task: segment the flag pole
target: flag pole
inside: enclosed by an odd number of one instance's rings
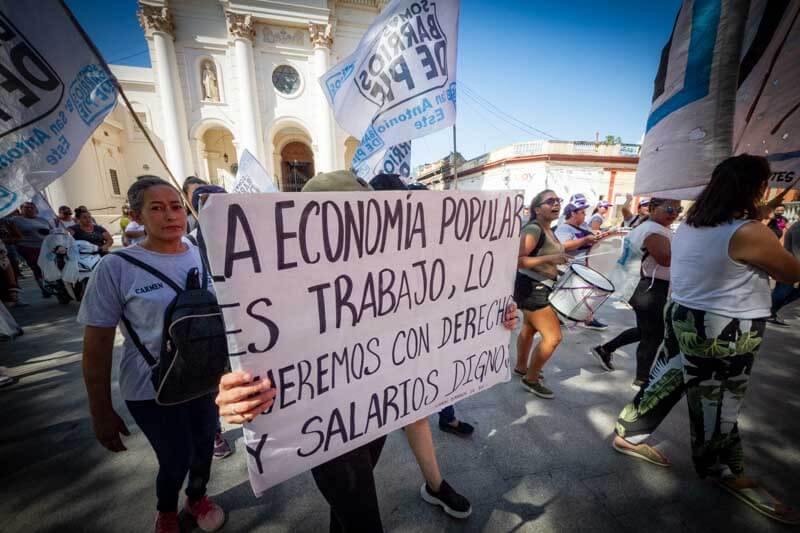
[[[457,179],[458,181],[457,165],[456,152],[457,154],[456,145],[456,126],[454,122],[453,127],[453,154],[452,158],[453,162],[453,171],[454,189],[457,190],[458,188],[458,184]]]
[[[60,0],[62,7],[79,33],[105,69],[111,80],[129,111],[131,116],[136,124],[140,129],[173,183],[178,190],[182,190],[181,186],[171,171],[169,167],[150,136],[147,129],[136,114],[121,85],[116,77],[112,72],[104,58],[94,43],[82,27],[64,1]],[[199,220],[198,214],[190,202],[185,202],[191,213]]]

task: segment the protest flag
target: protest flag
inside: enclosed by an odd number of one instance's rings
[[[371,25],[353,52],[319,79],[338,123],[347,132],[362,139],[353,163],[354,170],[366,172],[365,162],[370,161],[373,169],[387,157],[393,158],[401,148],[394,146],[453,125],[456,117],[456,60],[459,13],[459,1],[435,2],[424,0],[392,0]]]
[[[652,105],[637,171],[635,194],[684,199],[693,199],[709,181],[713,168],[724,159],[736,154],[747,153],[765,156],[774,168],[771,185],[781,187],[793,186],[800,175],[800,102],[797,89],[800,84],[800,28],[798,24],[800,0],[778,2],[737,0],[685,0],[678,14],[672,34],[663,51],[656,79]]]
[[[27,2],[5,0],[0,3],[0,38],[3,42],[0,63],[5,81],[0,88],[0,216],[6,215],[64,173],[75,161],[83,145],[115,105],[117,91],[111,74],[74,26],[72,18],[61,2],[54,0],[38,0]]]
[[[371,180],[375,176],[379,174],[397,174],[404,182],[408,183],[410,179],[411,153],[411,141],[400,143],[373,153],[367,157],[365,152],[360,145],[353,158],[351,166],[354,173],[359,177],[367,181]]]
[[[254,155],[245,149],[239,162],[235,180],[231,193],[257,193],[278,192],[278,188]]]

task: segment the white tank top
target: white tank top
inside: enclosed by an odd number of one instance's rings
[[[752,319],[769,317],[771,304],[769,278],[766,272],[753,266],[734,261],[729,255],[729,243],[735,232],[750,220],[740,220],[715,227],[696,228],[685,223],[680,225],[672,241],[671,275],[672,279],[672,299],[685,307],[710,312],[731,318]]]

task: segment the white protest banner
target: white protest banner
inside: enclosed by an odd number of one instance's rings
[[[510,378],[509,349],[510,332],[503,328],[503,310],[511,301],[523,204],[522,192],[392,192],[276,194],[261,195],[211,195],[200,215],[203,234],[221,236],[208,242],[208,253],[216,290],[225,318],[233,367],[270,380],[278,391],[275,405],[244,428],[251,483],[256,494],[328,460]]]
[[[384,148],[426,135],[454,124],[456,116],[456,58],[459,12],[459,0],[392,0],[370,26],[353,53],[342,60],[319,80],[333,109],[336,120],[345,131],[362,139],[362,147],[368,157]]]
[[[773,167],[772,186],[785,186],[796,178],[800,169],[800,114],[797,97],[800,80],[800,29],[796,23],[800,9],[800,0],[769,2],[765,0],[684,0],[671,37],[663,51],[655,85],[653,104],[637,170],[635,194],[682,199],[693,199],[709,181],[714,167],[722,160],[735,154],[748,153],[767,157]]]
[[[239,162],[234,186],[230,193],[257,193],[278,192],[278,189],[263,167],[255,157],[246,148]]]
[[[761,0],[753,1],[745,35],[745,41],[750,43],[742,57],[735,119],[734,140],[734,153],[750,153],[767,157],[773,171],[769,186],[783,188],[795,184],[800,176],[800,19],[800,0],[788,2],[771,2]]]
[[[116,104],[116,89],[102,63],[93,53],[76,28],[60,1],[54,0],[6,1],[0,1],[0,68],[4,82],[0,86],[0,216],[5,215],[59,177],[72,165],[86,141]]]
[[[407,182],[411,173],[411,141],[398,144],[376,152],[369,156],[362,150],[361,146],[357,149],[352,161],[352,171],[359,177],[367,181],[369,181],[378,174],[397,174],[402,179]]]

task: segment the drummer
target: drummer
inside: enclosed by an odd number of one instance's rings
[[[568,258],[550,226],[559,216],[562,200],[551,190],[544,190],[535,196],[530,207],[531,219],[522,230],[518,259],[518,270],[515,283],[514,300],[523,312],[523,322],[517,342],[517,360],[514,372],[522,377],[522,382],[526,389],[542,398],[553,399],[554,393],[544,385],[542,370],[562,340],[560,322],[548,299],[558,275],[557,265],[566,263]],[[531,348],[536,332],[541,333],[541,339],[531,355]]]
[[[565,252],[573,259],[578,258],[579,264],[586,264],[586,257],[594,243],[605,237],[607,233],[595,233],[586,223],[586,209],[590,206],[582,194],[573,196],[572,201],[564,207],[563,213],[564,221],[556,228],[555,235],[564,246]],[[583,328],[601,331],[607,329],[607,325],[593,318],[580,324]]]

